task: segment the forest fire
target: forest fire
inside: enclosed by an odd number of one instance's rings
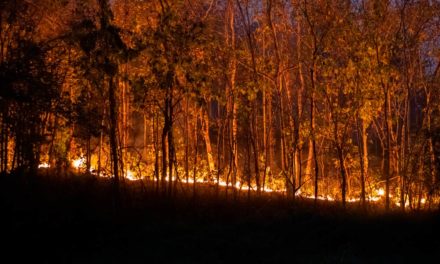
[[[238,181],[233,185],[231,181],[226,182],[226,181],[222,179],[209,181],[199,177],[196,177],[196,184],[211,184],[223,187],[233,188],[237,190],[245,192],[249,191],[256,193],[258,189],[255,184],[249,186],[245,183]],[[376,203],[384,201],[385,192],[383,188],[380,188],[371,190],[371,195],[366,196],[367,201]],[[86,162],[85,158],[79,157],[71,161],[72,168],[79,172],[85,173]],[[127,169],[124,174],[124,178],[130,181],[143,181],[148,179],[148,177],[144,177],[131,170]],[[305,199],[314,200],[315,196],[312,193],[314,189],[307,189],[303,188],[302,190],[298,190],[295,195],[296,197]],[[283,195],[287,193],[287,189],[283,188],[272,189],[268,186],[266,186],[260,190],[265,193],[277,193]],[[340,202],[340,200],[329,194],[319,194],[316,199],[321,201],[334,202]],[[179,182],[185,184],[194,184],[194,178],[192,177],[180,179]],[[347,197],[347,203],[360,203],[361,199],[358,197]],[[96,167],[97,167],[96,163],[91,165],[90,173],[95,176],[98,176]],[[50,168],[50,165],[46,163],[42,163],[37,167],[41,169],[46,169]],[[112,178],[115,176],[102,173],[101,172],[100,177],[107,178]],[[395,200],[394,204],[398,207],[401,207],[400,201]],[[423,206],[426,202],[426,198],[421,198],[420,202]],[[404,207],[409,207],[409,203],[407,200]],[[169,183],[169,175],[164,180]],[[171,181],[177,181],[174,176]],[[156,178],[153,178],[153,182],[157,182]],[[394,196],[390,194],[391,199]]]
[[[229,181],[227,182],[221,178],[218,182],[215,178],[212,182],[197,177],[195,182],[198,184],[212,184],[224,187],[233,188],[237,190],[246,192],[249,191],[256,193],[258,188],[254,185],[249,186],[245,183],[239,181],[234,185]],[[374,203],[384,203],[385,190],[382,187],[377,189],[373,189],[370,194],[366,196],[366,201]],[[305,187],[304,190],[298,190],[295,195],[296,197],[311,200],[315,200],[315,196],[312,193],[314,189],[305,190]],[[71,164],[74,169],[80,172],[85,169],[86,160],[82,157],[72,160]],[[129,169],[125,171],[124,178],[130,181],[142,181],[147,180]],[[287,193],[287,189],[283,188],[273,189],[267,186],[260,190],[265,193],[277,193],[282,195]],[[340,200],[331,195],[319,194],[316,199],[321,201],[332,202],[340,202]],[[347,203],[361,203],[361,198],[357,197],[347,197]],[[194,180],[192,176],[187,179],[185,178],[178,180],[184,184],[194,184]],[[397,199],[393,198],[393,194],[390,194],[390,198],[392,198],[396,207],[402,207],[401,202]],[[40,169],[47,169],[51,167],[48,163],[42,163],[37,167]],[[91,174],[97,176],[96,164],[93,164],[90,170]],[[112,178],[115,176],[102,173],[101,172],[100,177],[107,178]],[[421,198],[419,202],[422,206],[426,204],[426,198]],[[408,199],[405,203],[406,208],[411,207]],[[164,181],[169,182],[169,177],[166,177]],[[152,178],[154,182],[157,182],[156,178]],[[175,176],[171,180],[176,181]]]
[[[302,6],[302,1],[292,1],[287,5],[277,3],[271,8],[252,8],[258,1],[241,6],[239,1],[212,1],[207,10],[205,2],[197,0],[190,16],[182,16],[179,11],[188,7],[186,1],[170,1],[166,11],[153,1],[103,1],[90,6],[96,13],[86,11],[89,3],[81,7],[74,1],[62,1],[49,7],[65,11],[60,18],[67,23],[54,23],[57,12],[47,13],[26,1],[20,3],[29,8],[17,9],[7,4],[0,11],[0,46],[10,48],[1,52],[0,133],[0,171],[6,173],[17,170],[52,169],[71,167],[78,173],[87,172],[95,176],[135,181],[146,180],[162,186],[166,182],[213,185],[255,193],[274,193],[285,196],[348,203],[384,203],[385,210],[395,206],[414,209],[431,208],[440,203],[440,100],[438,94],[440,69],[439,50],[438,4],[431,3],[386,7],[350,2],[342,6],[330,1],[323,11],[320,3]],[[370,16],[382,7],[383,20]],[[178,188],[171,183],[163,188]],[[30,15],[29,11],[41,13],[37,16]],[[19,19],[5,20],[6,16]],[[243,24],[243,17],[250,18]]]
[[[41,243],[40,255],[50,252],[58,262],[128,262],[133,251],[144,251],[143,261],[164,263],[199,262],[335,262],[419,262],[425,251],[440,248],[421,239],[404,248],[392,239],[408,240],[405,230],[421,227],[428,215],[440,214],[440,0],[136,0],[0,0],[0,208],[9,224],[1,227],[6,230],[11,226],[11,238],[23,254],[23,243],[32,246]],[[69,260],[79,245],[86,245],[84,255],[104,254],[107,259],[82,261]],[[392,257],[381,261],[372,258],[362,259],[360,254],[388,252],[392,246],[398,248]],[[432,228],[439,232],[438,215],[433,226],[423,226],[428,237]],[[313,256],[316,250],[324,260],[302,258],[301,253]],[[417,253],[414,261],[402,257],[402,251]],[[54,242],[55,247],[40,242],[41,237]],[[267,261],[257,259],[266,252],[272,255]],[[286,261],[277,257],[283,253],[289,255]],[[163,247],[165,252],[153,252],[155,247]],[[185,258],[185,254],[197,255],[198,259]],[[402,221],[414,216],[414,224]],[[103,249],[86,243],[104,244]],[[168,256],[176,257],[176,261],[165,261]],[[222,252],[224,243],[232,248]],[[28,220],[32,229],[21,224]],[[205,242],[199,236],[210,236]],[[198,256],[207,251],[211,256]]]

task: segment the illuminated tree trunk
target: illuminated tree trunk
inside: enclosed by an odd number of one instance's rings
[[[125,82],[123,80],[119,80],[120,92],[120,99],[119,110],[120,115],[118,131],[120,132],[120,155],[121,165],[125,164],[126,159],[127,135],[127,115],[126,100],[127,94]],[[126,171],[123,165],[120,169],[122,170],[122,177],[126,177]]]
[[[173,107],[171,102],[170,105],[170,122],[168,134],[167,140],[168,138],[168,169],[169,169],[168,173],[169,173],[168,177],[169,181],[168,196],[171,197],[173,193],[173,169],[175,153],[174,145],[173,130],[173,125],[172,127],[173,121]],[[176,177],[177,179],[177,174]]]
[[[267,90],[266,100],[267,99],[266,105],[267,109],[266,116],[267,114],[266,125],[266,130],[267,128],[266,135],[266,164],[265,169],[266,167],[266,173],[268,178],[268,182],[272,184],[273,170],[273,157],[274,152],[273,150],[274,146],[273,140],[274,142],[273,135],[273,130],[272,105],[273,99],[271,90],[270,85]]]
[[[223,166],[222,162],[222,158],[224,155],[224,137],[225,139],[224,132],[224,120],[220,118],[221,114],[220,107],[220,105],[218,105],[218,111],[217,118],[218,116],[217,125],[218,123],[217,128],[218,128],[217,133],[217,161],[216,188],[216,195],[218,196],[220,192],[220,175],[222,171],[222,166]]]
[[[438,165],[436,161],[436,152],[434,148],[435,144],[434,136],[434,132],[432,126],[433,103],[432,92],[433,94],[432,87],[432,83],[428,84],[430,85],[425,86],[426,102],[426,110],[425,108],[426,116],[426,125],[429,136],[428,137],[428,154],[429,156],[430,188],[428,192],[428,200],[430,204],[435,193],[437,183],[438,179]],[[440,63],[437,63],[437,65],[433,75],[433,79],[434,81],[437,75],[440,70]]]
[[[261,190],[260,175],[259,154],[258,141],[258,120],[256,112],[256,103],[258,102],[254,102],[252,112],[251,132],[251,136],[250,138],[253,151],[254,155],[254,163],[255,177],[257,188],[257,192],[259,195]]]
[[[231,50],[232,54],[229,64],[229,93],[227,93],[229,105],[228,108],[228,114],[232,120],[229,126],[230,138],[230,149],[231,155],[230,166],[230,170],[232,170],[231,179],[232,185],[235,186],[237,181],[238,173],[238,146],[237,141],[238,121],[237,116],[238,106],[236,101],[238,98],[238,94],[236,90],[236,74],[237,70],[236,51],[235,20],[235,7],[234,0],[228,0],[227,13],[227,27],[226,32],[228,32],[227,37],[228,45]],[[234,197],[235,195],[235,188],[233,188]]]
[[[119,160],[118,153],[117,130],[117,116],[116,109],[117,105],[116,102],[115,87],[113,81],[113,77],[109,75],[108,79],[109,97],[109,106],[110,128],[110,143],[112,162],[113,167],[114,183],[116,193],[117,196],[119,192]]]
[[[385,203],[386,210],[389,210],[390,206],[390,174],[391,166],[390,162],[391,146],[391,131],[392,125],[390,115],[390,109],[391,111],[390,102],[390,95],[388,87],[384,87],[384,107],[385,129],[385,148],[384,153],[385,151],[384,164],[385,186],[385,194],[386,198]]]
[[[91,154],[92,156],[91,149],[91,137],[90,132],[88,138],[87,136],[86,145],[86,172],[87,174],[90,173],[91,165]]]
[[[202,125],[202,129],[203,135],[205,142],[207,157],[208,163],[209,175],[211,176],[215,169],[215,165],[213,156],[211,143],[209,131],[209,118],[208,111],[203,106],[201,109]],[[210,105],[208,104],[207,108]]]
[[[148,133],[149,129],[148,122],[148,118],[146,114],[144,113],[143,119],[144,123],[143,132],[144,132],[143,139],[144,144],[143,149],[144,158],[147,164],[148,154],[148,145],[149,147],[148,140]]]
[[[364,121],[365,120],[361,119],[358,115],[357,120],[358,149],[360,164],[360,171],[361,193],[361,202],[363,207],[365,208],[366,204],[366,195],[365,184],[366,178],[368,171],[368,156],[367,139],[366,126]]]
[[[235,98],[232,98],[233,102],[232,123],[232,151],[233,161],[232,159],[233,164],[232,185],[235,186],[237,181],[237,178],[239,178],[238,159],[238,144],[237,139],[238,123],[238,119],[237,115],[238,107],[237,103],[235,102]],[[234,96],[235,97],[237,93],[233,92]],[[233,191],[235,195],[235,188],[233,188]],[[235,69],[233,75],[235,76]],[[234,86],[232,87],[235,87],[235,83]]]
[[[400,204],[403,211],[405,210],[405,195],[407,191],[407,186],[406,177],[407,172],[406,169],[408,166],[404,165],[408,162],[407,158],[408,152],[407,154],[408,145],[410,142],[410,133],[409,129],[410,125],[409,120],[410,116],[409,111],[410,113],[410,99],[409,86],[407,86],[405,90],[406,95],[405,96],[404,109],[403,118],[403,122],[400,133],[401,133],[400,144],[399,148],[400,150],[400,154],[397,158],[397,175],[399,176],[400,194]],[[408,190],[410,192],[412,190]],[[411,203],[411,199],[409,202]]]
[[[152,118],[153,118],[153,131],[154,143],[153,141],[154,149],[154,156],[155,154],[154,163],[154,177],[156,182],[155,187],[156,185],[156,193],[160,192],[159,191],[160,181],[160,160],[159,139],[160,135],[159,124],[159,114],[155,112]]]
[[[196,174],[197,176],[198,157],[198,147],[199,143],[198,122],[198,115],[197,112],[194,116],[194,139],[195,137],[194,146],[194,153],[193,172],[193,199],[197,198],[196,197],[196,185],[197,179]]]
[[[106,113],[105,108],[104,109],[103,114],[101,122],[100,137],[99,141],[98,158],[98,163],[97,174],[99,178],[101,176],[102,164],[102,152],[104,136],[104,131],[103,131]]]
[[[347,182],[347,177],[345,168],[344,157],[343,148],[339,145],[338,144],[337,149],[339,165],[341,176],[341,186],[342,200],[342,204],[345,209],[346,204],[346,200]]]
[[[170,100],[169,96],[169,91],[167,91],[167,94],[165,99],[164,108],[164,123],[162,133],[162,139],[161,137],[162,143],[162,175],[161,182],[163,194],[167,194],[167,188],[166,179],[168,178],[169,181],[171,181],[171,175],[169,174],[167,175],[168,168],[168,164],[169,160],[167,160],[169,155],[168,150],[169,152],[169,148],[167,140],[169,134],[171,122],[169,112],[169,108],[171,103]]]
[[[265,189],[267,172],[268,164],[268,156],[269,158],[268,151],[268,147],[267,140],[268,142],[267,129],[267,88],[263,86],[263,99],[262,97],[263,105],[263,146],[264,164],[264,168],[262,182],[262,187],[263,191]]]
[[[165,194],[166,192],[166,188],[167,168],[167,129],[164,124],[161,140],[162,152],[162,168],[161,185],[162,193]]]
[[[188,94],[185,99],[185,136],[185,175],[186,181],[188,184],[189,180],[189,138],[190,134],[189,125],[189,101]]]
[[[312,173],[313,155],[313,142],[311,138],[308,143],[308,148],[307,159],[305,171],[304,173],[306,177],[310,177],[311,180],[313,177]]]
[[[297,41],[296,54],[298,62],[298,75],[300,83],[299,89],[297,91],[297,103],[296,101],[297,109],[297,117],[295,132],[295,145],[294,154],[295,172],[296,182],[299,188],[302,184],[302,175],[301,158],[302,146],[300,143],[301,139],[300,138],[299,133],[302,129],[301,124],[303,109],[303,94],[305,90],[305,84],[303,72],[303,66],[301,53],[302,51],[302,22],[299,8],[296,8],[296,25],[297,23],[296,31]]]
[[[314,180],[314,190],[315,202],[317,202],[318,194],[318,182],[319,170],[317,157],[316,144],[315,123],[315,77],[315,65],[313,65],[313,66],[310,70],[311,83],[311,87],[312,91],[311,90],[310,107],[310,121],[311,139],[313,154],[313,158],[315,167]]]
[[[285,133],[286,127],[284,113],[284,98],[280,97],[280,121],[281,143],[280,141],[281,149],[281,167],[282,173],[284,176],[285,184],[286,188],[290,190],[292,188],[292,192],[295,188],[294,183],[294,179],[291,178],[291,175],[289,175],[289,167],[290,163],[288,161],[288,155],[287,142],[286,131]]]
[[[272,17],[272,10],[273,0],[266,0],[266,13],[267,21],[272,37],[274,47],[275,55],[275,69],[274,78],[275,82],[274,85],[275,91],[278,91],[280,103],[279,113],[280,117],[281,134],[280,147],[280,159],[283,167],[285,162],[284,157],[284,145],[283,116],[283,112],[284,108],[282,100],[283,100],[281,93],[282,89],[282,77],[280,71],[281,66],[282,68],[282,63],[278,40],[276,30],[273,24]],[[273,116],[274,112],[273,109],[274,97],[271,91],[271,87],[268,90],[268,100],[267,104],[268,108],[268,141],[267,139],[268,147],[268,167],[270,172],[269,177],[269,182],[272,182],[272,177],[274,173],[274,166],[273,162],[275,150],[276,141],[274,137],[274,127]],[[282,172],[284,176],[284,167]]]

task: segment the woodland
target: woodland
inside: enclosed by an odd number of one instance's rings
[[[440,205],[440,1],[432,0],[0,0],[0,193],[4,234],[11,249],[26,248],[45,262],[72,262],[92,259],[123,262],[143,257],[156,262],[230,262],[234,258],[243,262],[279,262],[289,260],[289,252],[300,262],[404,262],[434,257],[440,246],[428,239],[439,235],[438,212]],[[50,244],[39,244],[41,236],[50,239]]]

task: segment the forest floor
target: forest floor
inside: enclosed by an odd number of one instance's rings
[[[4,175],[0,178],[0,238],[2,242],[0,259],[13,260],[2,263],[17,263],[29,259],[36,263],[261,263],[435,263],[440,259],[440,212],[384,213],[377,206],[365,212],[354,206],[343,211],[336,203],[321,202],[316,205],[310,200],[297,200],[294,204],[279,195],[264,195],[258,198],[253,195],[248,199],[246,195],[233,199],[231,193],[226,200],[225,195],[216,196],[214,187],[198,186],[197,198],[192,198],[192,185],[185,187],[172,199],[157,195],[147,185],[146,190],[133,182],[121,187],[119,202],[115,202],[111,181],[82,175],[59,177],[47,175],[32,176]]]

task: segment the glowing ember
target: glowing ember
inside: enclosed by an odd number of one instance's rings
[[[44,168],[50,168],[50,165],[47,163],[41,163],[43,164],[39,164],[38,167],[39,169]]]

